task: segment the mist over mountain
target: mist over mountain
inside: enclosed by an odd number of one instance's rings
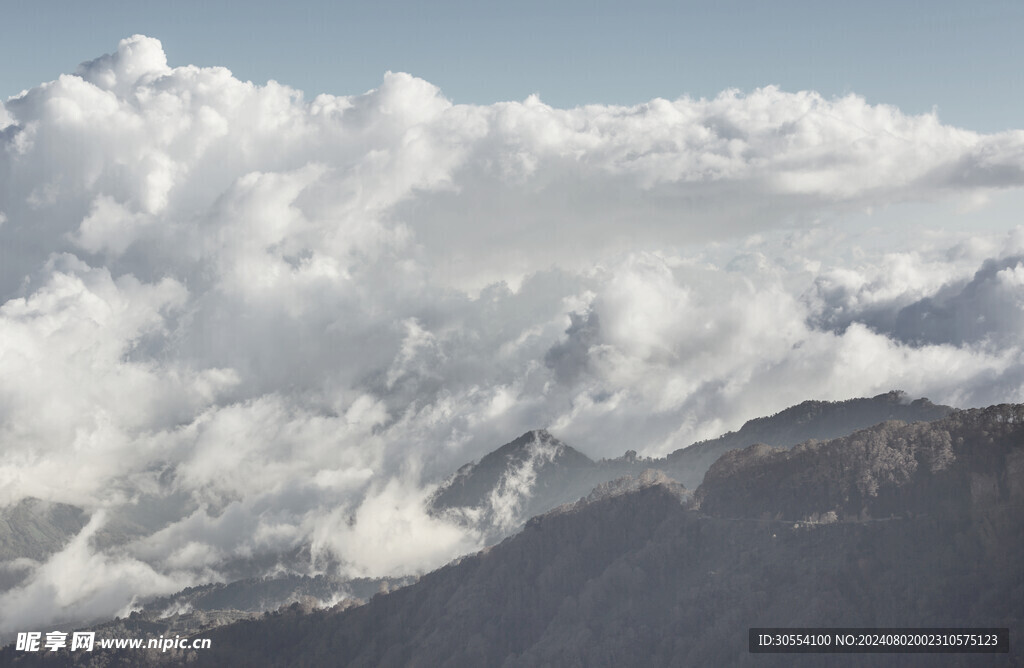
[[[447,517],[482,530],[485,542],[491,544],[517,531],[527,519],[584,496],[600,483],[643,470],[645,463],[637,461],[634,453],[627,459],[596,462],[550,435],[546,430],[528,432],[484,457],[478,462],[463,466],[441,486],[430,500],[430,509],[437,515]]]
[[[281,575],[276,577],[254,578],[227,583],[217,583],[187,588],[172,595],[151,600],[124,617],[91,623],[87,627],[99,637],[143,637],[147,638],[185,636],[207,633],[214,628],[242,620],[251,619],[292,606],[308,611],[327,608],[338,610],[361,605],[374,596],[415,582],[418,577],[345,579],[322,575],[314,576]]]
[[[321,575],[316,577],[300,576],[284,576],[236,581],[231,583],[218,583],[188,588],[171,596],[161,597],[146,603],[141,612],[163,617],[175,612],[234,610],[249,612],[263,612],[272,611],[295,602],[310,604],[320,607],[330,607],[343,600],[360,601],[367,600],[376,594],[415,582],[416,577],[371,579],[367,578],[344,580],[334,577]]]
[[[877,397],[839,402],[808,401],[771,416],[748,421],[740,431],[681,450],[665,458],[642,457],[631,451],[617,458],[593,460],[543,430],[530,431],[451,475],[429,499],[429,511],[437,518],[478,534],[482,543],[489,546],[518,531],[529,518],[586,497],[628,487],[646,471],[662,471],[695,490],[707,464],[723,451],[757,442],[785,446],[810,437],[824,438],[889,419],[930,420],[952,410],[925,400],[910,400],[904,393],[892,392]],[[309,545],[286,550],[252,554],[221,562],[216,584],[188,587],[171,596],[142,598],[132,610],[149,629],[210,627],[300,601],[323,607],[371,595],[360,582],[385,582],[336,575],[339,564],[313,560]],[[6,514],[6,590],[24,582],[32,565],[66,547],[87,522],[85,511],[71,506],[27,501]],[[170,500],[144,495],[109,518],[85,540],[111,550],[146,537],[151,528],[171,525],[179,513],[195,511],[189,499]],[[69,616],[61,621],[80,624],[104,622],[103,617]],[[167,623],[166,616],[181,613],[186,616]],[[416,577],[415,571],[399,575]]]
[[[1011,628],[1011,638],[1024,631],[1024,577],[1019,567],[1024,557],[1024,404],[956,412],[934,423],[885,423],[844,437],[784,450],[759,445],[726,454],[710,471],[693,498],[655,476],[621,494],[604,494],[531,520],[519,535],[422,577],[420,581],[352,609],[310,612],[298,607],[209,631],[213,648],[170,657],[141,653],[104,656],[113,665],[145,659],[159,666],[187,659],[198,665],[277,665],[324,664],[358,666],[498,665],[505,666],[580,665],[603,666],[822,665],[822,655],[752,655],[747,652],[747,628],[759,626],[865,627],[986,626]],[[879,655],[826,657],[835,665],[979,665],[977,655]],[[1017,665],[1021,651],[1011,640],[1011,654],[983,657],[987,665]],[[21,665],[34,665],[43,655],[20,656]]]
[[[565,512],[602,498],[617,496],[654,484],[672,487],[681,498],[691,494],[665,473],[678,479],[695,478],[703,474],[700,462],[739,444],[768,442],[785,445],[810,434],[822,437],[900,416],[908,421],[931,420],[953,410],[922,399],[912,401],[903,393],[894,391],[877,397],[836,402],[807,401],[768,417],[749,420],[740,431],[678,451],[666,458],[644,458],[631,451],[618,458],[594,461],[543,430],[531,431],[457,471],[439,487],[429,502],[432,513],[481,533],[486,544],[492,544],[520,530],[527,519],[559,507]],[[307,550],[297,550],[292,553],[249,558],[229,567],[243,579],[183,589],[174,595],[147,600],[124,622],[104,623],[96,627],[106,634],[137,627],[153,634],[206,629],[299,602],[306,606],[329,607],[341,601],[350,606],[376,592],[377,588],[412,582],[415,578],[375,580],[301,575],[310,556]],[[245,573],[274,571],[283,567],[294,571],[256,578],[246,577]],[[125,518],[106,526],[132,526]],[[98,540],[112,541],[110,529]],[[26,504],[27,508],[45,508],[43,503]],[[81,511],[68,507],[63,512],[75,511],[83,523]],[[12,533],[17,534],[19,526],[8,524]],[[135,512],[145,513],[144,503]]]
[[[624,476],[634,476],[646,470],[660,470],[692,491],[700,484],[708,468],[724,453],[755,444],[763,444],[786,448],[808,440],[833,438],[886,421],[925,422],[942,418],[954,410],[947,406],[936,405],[926,399],[911,400],[904,392],[893,391],[871,398],[861,398],[837,402],[806,401],[773,415],[749,420],[740,430],[675,451],[662,458],[638,457],[634,450],[617,458],[595,461],[555,438],[545,430],[531,431],[490,453],[479,461],[465,465],[441,485],[430,500],[431,511],[481,530],[486,543],[491,544],[519,529],[529,518],[585,496],[595,487]]]
[[[754,626],[1010,626],[1014,634],[1024,631],[1024,537],[1024,405],[956,412],[931,424],[888,423],[838,439],[785,451],[755,446],[726,456],[712,468],[692,503],[660,483],[532,520],[521,534],[491,549],[424,577],[419,583],[340,614],[285,614],[224,629],[213,636],[234,650],[265,639],[279,657],[266,665],[335,656],[347,665],[788,665],[820,665],[821,657],[747,655],[746,628]],[[972,665],[977,656],[857,656],[857,665]],[[227,651],[199,657],[204,662],[236,658]],[[993,656],[994,665],[1006,664],[1008,657]]]
[[[15,504],[0,509],[0,591],[4,591],[17,585],[29,574],[32,563],[42,561],[57,552],[86,525],[88,517],[82,509],[66,504],[50,503],[34,498],[26,498]]]

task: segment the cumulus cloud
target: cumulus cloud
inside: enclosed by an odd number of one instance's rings
[[[915,251],[889,253],[874,267],[838,268],[818,276],[805,298],[811,308],[815,324],[840,332],[853,323],[859,322],[907,344],[990,344],[996,348],[1012,345],[1024,326],[1024,295],[1019,284],[1024,258],[1018,228],[999,249],[978,238],[956,245],[943,254],[928,258]]]
[[[949,343],[960,345],[992,338],[1003,339],[995,343],[1011,343],[1008,338],[1017,338],[1024,326],[1024,256],[1015,256],[998,260],[989,258],[968,283],[962,286],[948,286],[931,297],[927,297],[900,310],[896,315],[892,333],[902,340],[912,342]]]
[[[377,575],[422,571],[479,546],[479,536],[426,514],[422,502],[443,475],[530,429],[545,427],[593,457],[664,453],[808,398],[843,399],[897,388],[959,406],[1024,400],[1024,353],[1021,346],[1024,234],[1014,221],[967,234],[935,221],[927,234],[893,220],[904,201],[944,209],[1024,185],[1024,132],[982,135],[850,95],[836,100],[769,87],[703,99],[653,100],[647,104],[554,109],[536,98],[484,106],[453,104],[433,85],[404,73],[387,73],[378,88],[361,94],[307,96],[283,84],[242,82],[222,67],[171,67],[158,40],[134,35],[113,52],[6,101],[0,114],[0,406],[0,502],[11,505],[27,495],[80,505],[94,523],[46,564],[33,564],[23,586],[3,594],[4,608],[41,621],[116,613],[139,597],[202,581],[285,570]],[[128,579],[98,577],[87,589],[59,572],[132,573]],[[889,211],[885,230],[853,220],[867,211]]]

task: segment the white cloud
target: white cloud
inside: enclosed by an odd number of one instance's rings
[[[375,91],[307,100],[287,85],[242,83],[223,68],[169,67],[159,41],[136,35],[109,54],[6,102],[0,120],[0,341],[0,434],[6,449],[0,472],[3,504],[31,495],[78,504],[107,521],[95,526],[96,550],[77,540],[3,599],[43,620],[124,608],[135,594],[163,591],[177,583],[278,567],[282,555],[311,544],[315,560],[295,570],[338,564],[349,573],[378,575],[431,568],[479,544],[479,537],[423,513],[429,483],[529,429],[544,427],[593,456],[664,453],[808,398],[841,399],[895,389],[963,405],[1024,400],[1020,263],[1024,232],[1003,220],[970,235],[939,223],[900,224],[901,201],[938,213],[1024,185],[1024,133],[982,135],[851,96],[837,99],[767,88],[706,98],[557,110],[534,98],[485,106],[453,105],[433,85],[406,74],[388,73]],[[985,323],[960,333],[902,315],[913,309]],[[57,576],[57,566],[112,574],[89,589]],[[114,582],[117,563],[133,577]]]
[[[128,609],[138,596],[169,594],[196,583],[189,576],[178,572],[160,573],[144,563],[129,557],[98,553],[90,546],[90,539],[105,521],[100,512],[92,518],[87,526],[62,550],[34,571],[28,583],[17,589],[0,594],[0,637],[8,637],[17,632],[58,623],[71,624],[102,619],[116,614],[127,615]]]
[[[116,90],[121,95],[129,95],[133,86],[144,80],[150,80],[169,73],[166,57],[159,41],[140,35],[121,40],[115,53],[105,55],[83,64],[79,68],[77,74],[86,81],[104,90]]]
[[[479,537],[459,527],[429,515],[426,511],[427,494],[401,480],[393,478],[371,488],[352,512],[339,509],[316,518],[312,546],[315,557],[342,558],[344,571],[356,576],[374,577],[440,567],[455,557],[480,548]]]

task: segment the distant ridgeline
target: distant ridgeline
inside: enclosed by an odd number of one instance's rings
[[[716,439],[701,442],[669,454],[666,459],[666,470],[686,486],[695,487],[700,484],[706,471],[723,453],[757,444],[788,448],[812,439],[823,440],[836,438],[887,421],[928,422],[940,419],[952,413],[954,409],[948,406],[934,404],[925,398],[910,400],[904,392],[892,391],[872,398],[860,398],[837,402],[807,401],[770,416],[749,420],[738,432],[730,432]]]
[[[418,581],[355,608],[308,612],[300,606],[208,631],[213,649],[171,656],[139,652],[105,656],[106,665],[148,665],[257,666],[326,665],[367,666],[760,666],[823,665],[823,655],[752,655],[747,652],[748,627],[1010,627],[1010,655],[859,655],[838,665],[899,666],[1021,665],[1024,610],[1024,405],[1002,405],[956,412],[929,424],[885,422],[849,435],[785,450],[757,444],[721,457],[692,496],[658,471],[605,485],[589,499],[530,520],[518,535],[425,576]]]
[[[586,496],[597,486],[624,476],[635,476],[649,469],[659,470],[689,489],[697,488],[710,466],[726,452],[758,444],[787,448],[812,439],[831,439],[887,421],[926,422],[942,418],[954,411],[951,407],[933,404],[926,399],[909,400],[903,392],[894,391],[868,399],[863,398],[837,402],[807,401],[771,416],[749,420],[740,430],[678,450],[661,459],[639,459],[633,451],[617,459],[594,461],[542,430],[527,433],[487,455],[478,462],[464,465],[440,487],[430,502],[432,512],[480,529],[489,543],[497,542],[518,530],[529,518]]]

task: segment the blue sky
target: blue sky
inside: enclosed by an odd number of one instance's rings
[[[1017,2],[776,2],[621,2],[595,1],[491,3],[459,0],[430,3],[389,0],[374,3],[296,2],[116,2],[94,3],[7,1],[0,33],[0,92],[5,97],[71,70],[80,62],[114,50],[119,39],[138,32],[162,39],[170,64],[224,65],[239,78],[261,83],[272,78],[311,93],[353,94],[378,86],[385,70],[406,71],[436,84],[454,102],[488,103],[501,100],[521,100],[536,91],[546,103],[563,108],[587,103],[630,104],[658,97],[711,96],[726,88],[751,89],[773,83],[788,91],[814,89],[828,97],[855,91],[873,103],[895,104],[907,113],[924,113],[936,106],[943,122],[984,132],[1020,127],[1019,110],[1024,107],[1019,36],[1024,25],[1024,5]]]

